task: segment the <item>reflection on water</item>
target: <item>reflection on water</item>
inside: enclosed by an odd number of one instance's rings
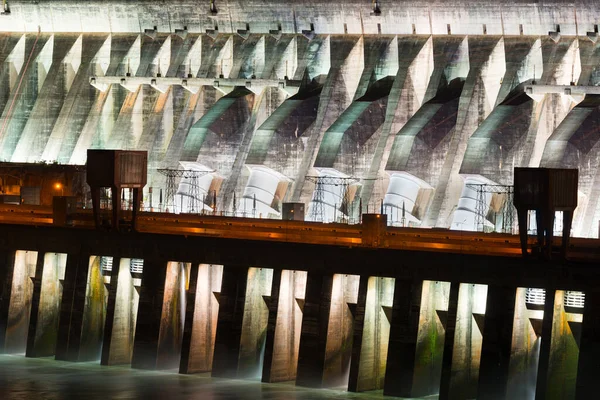
[[[250,400],[307,400],[356,399],[372,400],[395,399],[383,396],[381,391],[357,394],[339,390],[309,389],[295,387],[292,383],[274,384],[265,384],[255,381],[235,380],[211,378],[209,374],[183,375],[172,372],[141,371],[123,367],[104,367],[96,363],[73,363],[57,361],[51,358],[35,359],[12,355],[0,355],[0,400],[15,399],[87,399],[155,399]]]

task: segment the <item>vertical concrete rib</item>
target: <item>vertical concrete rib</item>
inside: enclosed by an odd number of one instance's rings
[[[517,288],[515,306],[515,315],[513,325],[513,331],[512,350],[510,358],[509,377],[506,393],[506,399],[525,400],[530,399],[534,394],[536,383],[538,366],[541,328],[543,317],[543,306],[527,304],[526,300],[527,288]]]
[[[222,265],[215,265],[201,264],[194,279],[194,268],[192,267],[188,292],[186,319],[185,323],[180,372],[185,373],[207,372],[211,371],[212,367],[219,308],[217,297],[221,289],[221,282],[223,270]]]
[[[56,345],[55,356],[57,360],[76,361],[82,361],[80,358],[80,348],[83,328],[84,314],[86,298],[86,291],[88,283],[88,275],[90,260],[90,256],[84,252],[79,253],[71,253],[67,254],[59,321],[57,343]]]
[[[276,279],[277,271],[274,271],[273,282],[269,305],[270,312],[265,351],[262,382],[277,382],[294,380],[296,378],[303,313],[303,309],[306,287],[307,273],[303,271],[282,270],[278,295],[276,291]]]
[[[71,54],[77,54],[79,59],[77,66],[77,70],[81,61],[81,53],[82,47],[81,36],[69,35],[55,36],[46,63],[38,61],[38,69],[47,68],[46,73],[43,80],[38,77],[40,86],[38,90],[39,94],[12,154],[11,161],[16,162],[39,161],[52,131],[72,82],[69,78],[73,76],[72,64],[68,62]]]
[[[165,304],[165,300],[167,289],[167,277],[172,277],[174,268],[179,263],[168,262],[156,259],[145,259],[138,312],[137,325],[135,329],[135,336],[131,362],[133,368],[148,369],[156,369],[159,361],[159,348],[163,309]],[[164,321],[168,324],[172,321]]]
[[[42,284],[45,254],[40,253],[39,257],[37,259],[34,276],[32,278],[33,287],[31,301],[31,308],[28,331],[26,336],[27,340],[26,349],[25,353],[27,357],[34,357],[38,356],[34,348],[36,339],[36,330],[38,322],[40,304],[40,300],[42,289]],[[53,354],[43,354],[47,356]]]
[[[26,349],[32,299],[34,286],[31,278],[34,278],[37,264],[38,252],[34,251],[24,251],[18,250],[15,255],[10,303],[8,311],[4,349],[6,353],[24,353]]]
[[[556,292],[554,288],[547,288],[545,294],[544,312],[542,325],[540,353],[538,365],[538,370],[535,394],[535,400],[541,400],[546,399],[548,382],[548,370],[550,363],[550,359],[552,335],[552,331],[554,312],[554,307]]]
[[[180,363],[179,364],[179,373],[183,373],[186,374],[196,372],[190,369],[191,365],[190,361],[192,357],[191,349],[192,347],[192,339],[194,324],[194,316],[196,305],[196,298],[198,285],[199,269],[199,264],[195,263],[192,263],[190,269],[188,287],[186,293],[186,304],[184,325],[182,339]]]
[[[580,353],[578,363],[576,385],[576,394],[575,398],[578,400],[590,399],[596,397],[598,393],[598,371],[600,368],[600,318],[597,317],[600,313],[600,292],[595,290],[590,290],[585,292],[585,304],[580,346]]]
[[[58,328],[58,322],[62,293],[62,287],[61,282],[64,278],[64,273],[66,258],[66,254],[47,253],[38,257],[34,282],[31,313],[27,342],[26,356],[31,357],[37,357],[50,356],[55,354],[56,341]]]
[[[492,285],[488,287],[486,311],[484,325],[478,388],[478,399],[494,399],[502,400],[506,398],[510,362],[516,294],[516,287],[500,287]]]
[[[275,382],[272,378],[273,374],[273,361],[275,349],[275,336],[277,325],[277,321],[279,305],[280,292],[282,281],[282,270],[274,270],[273,275],[273,281],[271,289],[271,294],[268,299],[265,299],[269,312],[266,334],[265,347],[261,382]]]
[[[383,389],[390,333],[390,312],[392,308],[394,284],[394,278],[371,277],[361,276],[355,313],[353,347],[351,366],[348,387],[349,391],[362,391]]]
[[[223,275],[219,300],[219,310],[213,362],[212,369],[212,376],[217,377],[236,377],[239,365],[239,360],[240,346],[243,326],[244,308],[246,300],[249,267],[224,266]]]
[[[45,72],[43,64],[39,58],[41,54],[52,48],[50,37],[38,33],[37,36],[30,35],[26,39],[25,46],[26,60],[25,65],[21,71],[17,80],[17,84],[13,89],[8,99],[2,114],[2,123],[0,126],[0,158],[7,160],[11,159],[13,153],[23,129],[27,122],[28,117],[36,102]]]
[[[384,395],[407,397],[413,397],[413,388],[416,359],[416,354],[423,282],[396,278],[395,282],[391,321],[388,355],[384,389]]]
[[[186,307],[186,289],[189,277],[188,273],[190,264],[179,262],[169,262],[167,266],[167,272],[164,287],[163,307],[160,314],[160,331],[158,341],[158,353],[156,364],[156,369],[169,369],[179,367]]]
[[[130,270],[130,259],[126,258],[119,259],[114,256],[108,302],[101,361],[101,365],[131,364],[139,299],[139,295],[133,284],[133,279]],[[161,269],[157,268],[156,275],[160,273]],[[154,334],[150,330],[149,335]]]
[[[88,265],[87,270],[87,286],[82,279],[86,279],[85,275],[79,276],[77,285],[84,289],[78,289],[83,293],[78,296],[84,296],[84,300],[77,300],[77,308],[83,304],[83,309],[81,310],[82,318],[80,329],[80,341],[78,345],[78,361],[95,361],[100,360],[103,340],[103,332],[106,318],[108,295],[108,289],[106,285],[104,273],[102,269],[100,256],[93,256],[87,258]],[[82,264],[86,261],[82,259]]]
[[[470,68],[460,97],[456,120],[456,125],[451,135],[436,187],[436,191],[431,205],[429,214],[426,224],[430,226],[447,226],[447,221],[458,200],[463,186],[459,171],[467,148],[468,140],[478,126],[489,114],[495,105],[506,66],[504,52],[504,42],[502,38],[476,38],[469,37],[469,58]]]
[[[5,351],[6,336],[8,324],[8,317],[10,301],[12,293],[12,285],[14,270],[16,251],[0,251],[0,277],[1,281],[0,290],[0,353],[4,353]]]
[[[301,386],[319,388],[323,386],[323,380],[326,355],[327,335],[330,316],[332,290],[333,286],[333,275],[318,274],[309,272],[307,276],[306,290],[298,362],[296,385]]]
[[[441,375],[439,393],[439,400],[447,400],[452,398],[450,392],[452,372],[452,363],[454,350],[455,336],[458,312],[458,304],[460,283],[456,282],[452,282],[450,286],[448,304],[448,312],[446,318],[446,322],[444,340],[444,347],[443,354]]]

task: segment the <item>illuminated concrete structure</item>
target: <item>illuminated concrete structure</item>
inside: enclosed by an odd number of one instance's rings
[[[294,381],[298,385],[320,388],[345,386],[351,391],[384,390],[384,394],[414,398],[439,394],[440,398],[531,399],[535,398],[585,399],[596,390],[598,354],[597,304],[599,300],[596,246],[592,240],[574,239],[573,259],[553,262],[520,257],[520,242],[516,236],[498,235],[500,253],[488,253],[494,245],[493,235],[433,230],[430,250],[406,248],[411,242],[422,247],[427,230],[386,227],[385,215],[364,215],[363,224],[352,227],[359,236],[347,246],[326,242],[327,231],[337,238],[345,225],[290,221],[287,228],[279,221],[234,218],[189,216],[181,221],[184,226],[200,226],[214,234],[186,232],[165,234],[161,231],[125,234],[96,230],[84,227],[29,226],[0,224],[0,289],[0,351],[72,361],[96,361],[106,365],[121,364],[143,369],[179,369],[180,373],[211,372],[212,376],[262,380],[266,382]],[[245,238],[228,238],[218,226],[231,226],[249,235]],[[273,238],[269,227],[290,231],[291,237]],[[313,241],[297,241],[298,232],[308,232]],[[470,243],[481,243],[483,253]]]
[[[0,20],[0,158],[9,161],[84,163],[87,148],[147,149],[150,162],[144,205],[155,210],[162,206],[158,191],[165,188],[165,178],[156,169],[195,165],[219,177],[217,184],[204,177],[198,195],[187,182],[180,182],[175,212],[190,210],[187,200],[192,195],[205,205],[193,209],[224,211],[278,218],[283,201],[310,203],[314,199],[315,183],[305,177],[328,171],[356,179],[351,204],[329,205],[324,220],[358,220],[359,208],[378,210],[382,202],[390,224],[477,230],[473,210],[465,209],[465,184],[470,178],[502,185],[512,184],[513,166],[579,167],[580,200],[573,226],[574,235],[595,238],[600,214],[596,124],[600,58],[597,41],[600,8],[592,1],[530,3],[519,1],[479,1],[477,6],[453,0],[417,5],[408,1],[376,2],[353,0],[335,8],[329,2],[313,1],[300,5],[291,0],[274,2],[218,1],[203,5],[187,0],[165,4],[152,1],[91,1],[82,6],[69,1],[35,2],[9,0]],[[495,209],[486,206],[487,216],[493,220]]]
[[[475,230],[477,208],[467,183],[511,184],[514,166],[574,167],[580,170],[580,205],[574,220],[574,235],[595,237],[600,211],[597,120],[600,53],[597,41],[600,7],[593,1],[527,3],[519,1],[458,2],[378,2],[350,0],[335,8],[331,2],[251,1],[206,2],[88,1],[81,5],[69,1],[31,2],[9,0],[0,22],[0,158],[7,161],[85,163],[87,148],[147,149],[149,156],[148,188],[165,188],[165,178],[157,169],[174,168],[206,172],[195,184],[184,179],[176,184],[174,211],[189,211],[192,197],[207,212],[214,202],[221,211],[277,217],[281,201],[316,203],[314,176],[353,179],[352,202],[341,207],[349,192],[331,184],[324,213],[326,222],[359,216],[361,211],[382,207],[390,224]],[[220,239],[193,237],[197,225],[184,232],[169,224],[173,238],[160,233],[119,235],[97,232],[0,226],[0,350],[72,361],[96,360],[148,369],[178,368],[183,373],[212,371],[213,376],[260,379],[266,382],[291,381],[316,388],[342,384],[354,391],[383,389],[385,394],[412,397],[529,399],[533,397],[588,398],[596,391],[600,304],[594,263],[579,261],[564,265],[520,260],[511,253],[474,252],[480,241],[452,238],[427,248],[388,247],[395,232],[367,224],[349,232],[334,224],[328,237],[313,223],[293,231],[311,230],[311,242],[287,242],[287,233],[246,228],[257,237],[241,238],[228,231]],[[528,309],[527,288],[546,288],[546,295],[537,309]],[[585,308],[567,306],[567,291],[585,291]],[[145,206],[160,208],[160,196],[144,192]],[[422,232],[406,242],[422,245]],[[485,197],[484,212],[490,211],[492,199]]]

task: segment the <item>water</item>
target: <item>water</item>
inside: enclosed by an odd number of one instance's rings
[[[124,367],[104,367],[96,363],[76,363],[57,361],[51,358],[26,358],[21,355],[0,355],[0,400],[17,399],[83,399],[87,400],[100,399],[154,399],[251,400],[321,400],[344,399],[371,400],[397,399],[390,397],[384,397],[381,391],[365,393],[352,393],[341,390],[299,388],[290,383],[266,384],[254,381],[212,378],[209,374],[183,375],[173,372],[142,371]]]

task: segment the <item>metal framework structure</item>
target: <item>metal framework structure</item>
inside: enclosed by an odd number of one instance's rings
[[[342,202],[338,209],[337,204],[333,205],[335,209],[341,211],[343,219],[349,219],[350,203],[348,187],[359,180],[353,177],[312,176],[306,176],[306,180],[313,182],[316,186],[310,214],[312,221],[321,222],[325,222],[324,198],[325,188],[327,186],[341,186],[341,192],[343,195]]]
[[[487,205],[486,204],[486,194],[502,194],[506,196],[501,212],[503,218],[502,221],[502,233],[512,233],[514,224],[514,217],[515,209],[513,204],[514,192],[514,187],[511,185],[485,184],[467,184],[467,186],[477,192],[476,213],[476,230],[480,232],[484,232]]]
[[[166,209],[173,211],[175,210],[175,198],[179,184],[181,179],[188,179],[190,188],[189,197],[189,213],[196,213],[202,211],[198,203],[200,195],[199,190],[198,179],[203,176],[214,171],[204,171],[175,169],[158,169],[157,171],[166,177],[166,187],[164,203]]]

